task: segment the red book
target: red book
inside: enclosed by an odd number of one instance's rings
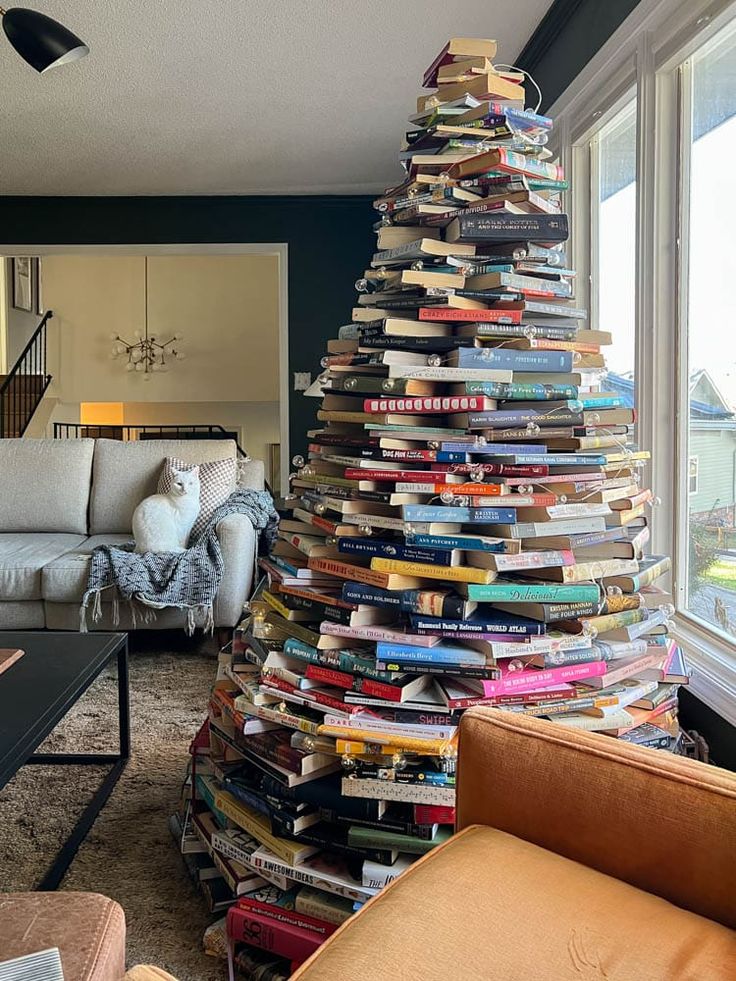
[[[325,936],[311,929],[275,920],[269,917],[238,906],[233,906],[228,910],[226,923],[228,938],[233,941],[248,944],[300,963],[307,959],[324,942]]]
[[[324,939],[336,931],[338,924],[333,924],[318,918],[300,913],[296,910],[284,908],[280,906],[243,896],[236,901],[236,907],[301,929],[306,929],[321,934]]]
[[[391,701],[402,701],[402,687],[371,679],[362,676],[358,676],[317,665],[309,664],[306,669],[305,674],[307,678],[323,682],[330,685],[352,691],[360,692],[367,696],[381,698]]]
[[[363,403],[364,411],[370,413],[393,413],[448,414],[460,412],[483,411],[496,408],[496,401],[481,395],[467,395],[461,396],[392,397],[384,398],[366,398]]]
[[[456,474],[469,474],[482,469],[483,474],[492,475],[501,475],[509,477],[527,478],[531,476],[547,476],[549,472],[549,465],[517,465],[484,463],[480,465],[472,464],[454,464],[446,471],[447,464],[432,464],[432,470],[436,472],[444,471]],[[596,475],[599,480],[601,475]]]
[[[415,480],[419,482],[424,479],[431,481],[436,481],[442,476],[447,476],[451,472],[446,464],[435,464],[437,468],[430,471],[416,470],[390,470],[380,469],[346,468],[344,476],[349,479],[361,479],[375,481],[383,481],[394,482]]]
[[[495,309],[477,310],[467,310],[443,306],[441,307],[420,307],[418,312],[419,320],[434,321],[481,322],[487,322],[507,324],[520,324],[522,319],[522,310]]]
[[[414,822],[418,824],[455,824],[455,807],[439,805],[424,805],[414,804]]]

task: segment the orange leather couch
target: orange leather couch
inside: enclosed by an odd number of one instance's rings
[[[293,976],[294,981],[552,981],[734,981],[736,970],[736,776],[714,767],[555,724],[487,709],[473,709],[462,718],[459,745],[457,835],[419,861],[341,927]]]
[[[65,981],[124,981],[147,981],[176,981],[172,976],[155,967],[135,967],[125,975],[125,917],[119,903],[95,893],[58,892],[0,893],[0,962],[55,947],[59,949]]]

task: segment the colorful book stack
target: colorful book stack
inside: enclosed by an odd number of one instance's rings
[[[359,281],[356,307],[323,358],[321,427],[308,433],[308,460],[297,458],[274,554],[260,562],[267,579],[223,664],[210,709],[210,757],[195,784],[211,825],[210,847],[236,867],[235,891],[276,888],[271,898],[240,897],[227,916],[232,938],[298,962],[359,905],[453,831],[458,723],[464,708],[487,705],[678,752],[677,687],[688,680],[680,649],[666,635],[671,599],[656,583],[670,568],[667,557],[646,555],[652,494],[640,481],[647,454],[634,443],[635,412],[607,388],[603,348],[613,340],[574,305],[574,275],[565,253],[569,224],[559,202],[567,183],[546,147],[552,121],[526,108],[519,73],[494,69],[495,41],[454,38],[425,72],[424,87],[400,156],[407,178],[376,201],[377,250]]]

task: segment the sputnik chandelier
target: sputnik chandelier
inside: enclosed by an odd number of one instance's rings
[[[157,340],[155,336],[149,335],[148,314],[148,259],[146,255],[144,262],[145,273],[144,278],[144,330],[134,330],[134,342],[128,341],[115,332],[109,336],[113,343],[110,355],[112,359],[127,357],[124,368],[128,371],[142,373],[145,381],[151,380],[151,373],[167,372],[172,359],[184,360],[187,354],[173,346],[183,340],[183,336],[180,332],[163,342]]]

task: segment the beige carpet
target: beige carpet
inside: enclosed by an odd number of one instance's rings
[[[200,894],[189,879],[168,829],[167,821],[177,799],[190,740],[202,721],[215,669],[213,653],[198,649],[190,642],[172,637],[166,650],[132,652],[130,662],[132,714],[133,757],[66,876],[61,889],[99,892],[116,899],[124,908],[128,926],[128,965],[151,962],[171,972],[180,981],[223,981],[227,974],[224,963],[202,953],[202,934],[212,919]],[[0,890],[19,891],[31,888],[71,827],[103,771],[95,767],[56,767],[25,766],[0,794]],[[112,673],[99,679],[45,743],[45,751],[108,751],[113,748],[117,730],[116,682]],[[180,647],[190,648],[181,653],[171,653]]]

